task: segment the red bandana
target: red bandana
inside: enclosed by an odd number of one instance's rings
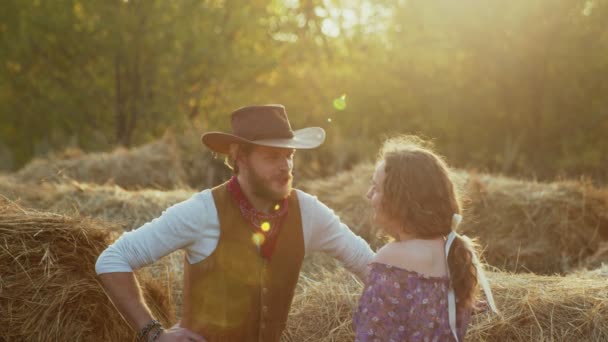
[[[270,259],[274,250],[275,244],[287,213],[288,213],[288,198],[282,199],[282,203],[277,203],[274,208],[274,212],[270,214],[263,213],[254,208],[244,194],[236,177],[234,175],[227,184],[227,188],[231,196],[240,209],[242,215],[250,224],[254,233],[252,237],[252,241],[258,248],[258,250],[263,258]]]

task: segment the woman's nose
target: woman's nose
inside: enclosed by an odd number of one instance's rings
[[[366,198],[369,200],[371,200],[372,193],[372,189],[370,188],[366,194]]]

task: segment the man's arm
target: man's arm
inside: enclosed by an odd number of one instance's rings
[[[128,323],[135,331],[139,331],[149,323],[154,318],[146,305],[142,295],[134,273],[130,272],[113,272],[109,273],[100,274],[99,278],[106,293],[112,302]]]
[[[188,254],[195,254],[200,259],[208,255],[216,247],[219,230],[207,224],[204,220],[209,217],[205,199],[200,193],[191,198],[175,205],[164,211],[161,216],[145,224],[136,230],[125,233],[114,243],[101,253],[96,264],[96,269],[101,283],[110,299],[117,309],[134,330],[139,331],[154,318],[142,297],[140,289],[133,271],[154,262],[160,258],[178,249],[187,249]],[[166,331],[158,341],[180,341],[174,336],[189,336],[199,341],[201,337],[177,326]],[[193,245],[199,247],[202,242],[205,248],[196,248],[196,253],[191,251]],[[165,335],[173,336],[172,339],[166,339]]]
[[[315,197],[301,191],[299,191],[299,195],[305,232],[306,248],[308,254],[317,251],[323,252],[341,261],[347,269],[355,274],[364,282],[368,271],[368,265],[374,256],[374,253],[366,241],[352,232],[340,219],[333,211]]]
[[[100,280],[109,298],[131,327],[138,332],[142,330],[148,323],[152,321],[153,317],[143,298],[138,284],[136,278],[132,272],[113,272],[99,275]],[[179,323],[164,331],[156,341],[159,342],[179,341],[190,342],[206,342],[203,337],[187,329],[179,327]]]

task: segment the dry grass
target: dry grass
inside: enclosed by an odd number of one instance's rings
[[[499,307],[502,311],[500,316],[479,315],[468,333],[471,340],[478,341],[604,341],[608,340],[608,284],[605,271],[601,274],[592,272],[588,274],[582,273],[566,276],[541,276],[525,274],[491,273],[489,275]]]
[[[585,265],[587,258],[599,250],[600,242],[608,239],[608,189],[598,189],[584,182],[565,182],[541,183],[484,175],[469,174],[459,171],[453,173],[454,182],[465,197],[465,212],[461,231],[469,236],[478,238],[485,250],[485,258],[492,265],[510,271],[529,271],[542,274],[564,273]],[[375,247],[382,245],[387,241],[370,223],[370,205],[364,197],[374,168],[371,164],[364,164],[334,177],[306,182],[301,187],[307,191],[316,195],[339,214],[343,221]]]
[[[578,341],[598,342],[608,340],[608,267],[591,271],[582,271],[566,276],[544,276],[529,274],[498,272],[487,272],[501,315],[482,313],[475,316],[468,332],[467,341]],[[339,342],[353,341],[352,322],[352,312],[358,302],[363,286],[360,281],[331,258],[321,254],[315,254],[305,259],[282,341],[287,342]],[[183,270],[183,255],[178,253],[167,257],[156,267],[160,270],[171,273],[171,277],[165,277],[163,281],[170,281],[164,286],[172,288],[174,298],[180,300],[181,279]]]
[[[287,322],[287,326],[282,338],[283,342],[326,341],[353,341],[354,337],[352,330],[352,313],[361,293],[362,285],[356,277],[343,268],[335,261],[326,256],[318,254],[308,258],[305,262],[299,279]]]
[[[0,176],[0,194],[25,206],[73,216],[77,218],[24,210],[0,198],[0,324],[0,340],[21,341],[56,340],[130,340],[133,334],[101,291],[93,270],[96,257],[117,235],[113,231],[136,228],[159,215],[168,207],[191,196],[194,191],[183,185],[216,182],[226,175],[204,171],[208,161],[197,153],[179,154],[171,151],[194,151],[196,147],[183,137],[176,141],[164,140],[132,150],[118,150],[111,153],[85,155],[75,150],[42,162],[33,162],[17,174]],[[490,264],[506,270],[543,273],[568,272],[582,266],[595,267],[608,259],[608,190],[595,188],[584,182],[535,183],[492,176],[454,172],[453,176],[458,188],[464,193],[466,209],[462,232],[478,238],[485,249],[485,258]],[[477,315],[469,331],[468,341],[608,341],[608,268],[561,277],[493,272],[489,275],[502,316]],[[351,316],[363,286],[334,261],[322,256],[306,258],[283,341],[352,341]],[[388,241],[369,224],[370,206],[364,197],[373,169],[372,164],[363,164],[350,171],[325,179],[304,182],[301,187],[332,207],[349,226],[377,247]],[[167,324],[174,321],[172,305],[181,306],[183,256],[181,252],[170,255],[138,274],[148,300]],[[183,187],[179,190],[163,191],[147,189],[127,191],[117,184],[133,189],[144,187],[168,188]],[[103,223],[84,218],[80,215],[113,222]]]
[[[608,340],[608,269],[562,277],[492,272],[488,274],[501,315],[482,313],[475,316],[468,332],[467,341],[589,341],[598,342]],[[316,259],[301,276],[290,314],[283,341],[353,341],[351,322],[352,310],[356,307],[363,285],[344,269],[321,257]]]
[[[183,187],[186,183],[187,178],[180,162],[180,152],[172,135],[166,135],[163,139],[132,149],[118,148],[113,151],[85,154],[76,150],[69,150],[57,155],[41,159],[35,159],[16,173],[17,179],[24,182],[38,183],[43,181],[56,183],[68,180],[98,184],[115,184],[126,189],[156,188],[161,189],[171,189]]]
[[[599,246],[595,253],[586,259],[584,264],[582,268],[586,270],[592,270],[604,267],[608,265],[608,241],[602,241]]]
[[[78,149],[70,148],[43,158],[35,158],[15,174],[17,181],[37,184],[46,182],[63,183],[72,181],[102,185],[117,185],[127,190],[148,189],[170,190],[190,187],[197,188],[207,188],[219,184],[230,177],[231,171],[223,164],[223,159],[217,159],[200,143],[200,133],[192,128],[185,128],[178,132],[174,129],[167,130],[162,138],[147,144],[128,149],[120,147],[108,152],[86,153]]]
[[[94,269],[96,258],[114,238],[107,224],[80,218],[72,218],[55,214],[26,210],[6,201],[0,201],[0,268],[2,272],[0,279],[0,341],[133,341],[134,333],[108,300],[97,279]],[[174,320],[172,303],[167,288],[159,285],[168,281],[160,275],[154,282],[146,271],[142,271],[139,278],[149,305],[156,316],[168,325]]]
[[[215,157],[200,141],[201,134],[206,129],[191,127],[172,127],[166,131],[161,139],[139,146],[128,149],[120,147],[108,152],[86,153],[76,148],[69,148],[62,151],[53,153],[44,158],[35,158],[15,174],[17,181],[35,184],[45,182],[61,183],[73,181],[101,185],[117,185],[125,189],[132,190],[150,188],[166,190],[188,187],[200,189],[211,187],[220,184],[231,176],[231,172],[224,164],[222,156]],[[321,174],[326,174],[352,163],[352,155],[348,156],[342,153],[337,160],[326,152],[321,155],[316,151],[303,151],[301,157],[297,157],[297,181],[314,178]]]
[[[608,189],[598,189],[587,183],[570,181],[547,183],[528,182],[484,175],[472,175],[466,185],[467,192],[470,202],[463,227],[463,232],[471,236],[479,237],[486,249],[486,258],[492,265],[509,270],[527,270],[537,273],[547,274],[568,272],[587,264],[588,258],[599,251],[601,242],[608,240]]]
[[[162,258],[153,264],[145,268],[145,270],[150,276],[153,279],[171,296],[171,302],[175,308],[175,323],[181,319],[183,279],[183,275],[185,252],[179,250]]]
[[[102,230],[93,222],[83,219],[71,219],[55,215],[28,212],[25,216],[15,214],[14,206],[12,211],[5,209],[0,215],[4,251],[10,246],[10,255],[5,253],[0,259],[9,276],[2,275],[2,317],[9,317],[10,321],[0,322],[11,330],[4,329],[0,337],[11,340],[21,340],[19,336],[39,322],[49,319],[49,329],[55,334],[75,334],[85,340],[88,332],[101,330],[105,334],[118,334],[116,329],[130,333],[127,327],[111,318],[100,328],[89,328],[96,317],[113,317],[116,313],[100,290],[92,270],[79,270],[80,265],[93,265],[95,256],[112,240],[112,226],[104,225]],[[494,272],[490,276],[503,316],[478,315],[469,332],[469,340],[478,341],[504,340],[508,341],[553,340],[600,341],[608,337],[607,328],[602,325],[608,318],[606,310],[608,284],[602,270],[563,277],[552,277]],[[284,341],[352,341],[351,314],[360,294],[361,284],[332,260],[324,257],[314,256],[305,261],[290,316]],[[57,203],[64,197],[79,212],[95,215],[94,207],[106,215],[123,217],[129,204],[134,212],[126,216],[145,221],[158,215],[167,205],[164,198],[175,192],[138,191],[128,192],[116,187],[74,184],[47,184],[37,189],[35,198],[28,200],[40,203]],[[176,300],[179,309],[183,254],[177,253],[169,256],[147,270],[142,277],[153,277],[157,286],[157,302],[168,304]],[[66,298],[77,298],[71,301],[96,312],[85,314],[86,318],[71,318],[76,315],[70,305],[60,304]],[[19,188],[20,184],[1,182],[4,186],[2,193],[8,193],[6,184],[12,184],[11,192],[25,194],[32,187]],[[161,198],[156,209],[145,211],[139,206],[155,197]],[[51,298],[57,302],[46,303],[43,309],[34,305],[42,305],[49,292],[61,294]],[[487,187],[485,206],[495,201],[489,192],[497,191]],[[346,189],[354,183],[342,174],[343,182],[339,185]],[[364,201],[359,209],[351,204],[350,209],[357,214],[362,214]],[[23,340],[38,340],[41,335],[28,335]],[[175,201],[187,198],[191,192],[184,191]],[[112,210],[100,203],[115,203]],[[63,233],[45,235],[55,229]],[[144,286],[150,286],[145,278],[141,278]],[[26,274],[19,265],[31,271]],[[83,296],[92,301],[83,303]],[[29,291],[24,284],[32,284]],[[321,197],[330,195],[321,191]],[[337,210],[344,210],[334,203]],[[170,291],[172,299],[165,295]]]
[[[188,185],[191,187],[199,189],[211,187],[218,185],[230,178],[231,172],[225,165],[221,156],[216,157],[200,142],[201,133],[207,130],[202,128],[198,129],[191,127],[182,128],[179,132],[168,131],[167,135],[175,136],[176,145],[180,152],[180,163]]]
[[[608,253],[602,253],[601,243],[608,239],[608,190],[595,188],[583,182],[536,183],[491,176],[456,172],[453,176],[467,199],[466,204],[465,219],[461,227],[462,232],[473,237],[478,237],[485,250],[485,258],[491,264],[502,269],[519,272],[528,271],[542,274],[565,273],[583,266],[597,266],[607,259]],[[188,189],[168,191],[146,190],[126,191],[116,186],[101,186],[70,181],[58,184],[46,183],[36,185],[20,184],[9,176],[0,177],[0,194],[29,207],[72,215],[79,214],[121,223],[125,229],[132,229],[160,215],[164,209],[191,196],[194,191]],[[302,188],[315,195],[335,210],[351,228],[366,239],[375,248],[384,244],[388,239],[379,235],[369,222],[370,206],[364,196],[372,169],[369,163],[330,178],[302,183]]]
[[[36,185],[18,183],[13,177],[0,177],[0,195],[17,202],[26,207],[75,216],[79,215],[92,217],[117,223],[124,229],[130,230],[136,228],[158,216],[167,208],[172,205],[189,198],[194,192],[188,189],[165,191],[151,189],[128,191],[116,186],[105,185],[85,184],[72,181],[57,184],[51,183],[44,183]]]

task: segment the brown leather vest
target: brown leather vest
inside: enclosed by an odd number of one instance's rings
[[[219,217],[220,235],[217,247],[210,256],[195,265],[185,261],[181,327],[187,328],[200,334],[210,342],[223,341],[243,342],[248,341],[269,342],[278,341],[285,326],[304,255],[304,243],[300,210],[295,189],[289,195],[289,210],[282,229],[278,237],[272,258],[268,261],[261,257],[252,239],[253,233],[250,224],[242,216],[240,210],[229,195],[226,183],[213,189],[212,193]]]

